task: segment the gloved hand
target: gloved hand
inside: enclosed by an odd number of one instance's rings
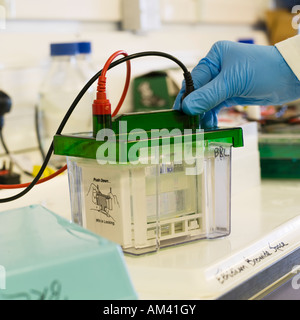
[[[182,101],[182,96],[185,91],[185,82],[175,101],[173,109],[181,110],[185,113],[191,115],[201,115],[203,128],[208,128],[217,126],[217,115],[221,108],[236,105],[279,105],[296,100],[300,97],[300,82],[285,61],[275,46],[265,46],[227,41],[219,41],[214,44],[209,52],[191,72],[194,83],[195,91],[191,93]]]

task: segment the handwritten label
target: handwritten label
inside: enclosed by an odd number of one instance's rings
[[[285,249],[289,244],[284,242],[280,242],[272,246],[269,242],[267,249],[263,250],[257,255],[250,258],[244,258],[244,263],[240,264],[238,267],[230,268],[224,271],[220,270],[218,270],[216,275],[216,279],[219,283],[223,284],[229,280],[246,271],[257,266],[258,265],[263,261],[264,261],[275,254],[277,254]]]
[[[35,289],[33,288],[27,291],[22,292],[18,292],[11,294],[4,294],[0,295],[5,298],[3,299],[14,300],[67,300],[68,298],[62,294],[62,285],[60,281],[58,280],[53,280],[50,284],[49,286],[45,286],[41,289]]]
[[[228,157],[231,155],[226,153],[226,149],[221,146],[218,147],[214,148],[214,154],[215,158],[219,158],[218,157],[221,159],[226,158],[224,157]]]

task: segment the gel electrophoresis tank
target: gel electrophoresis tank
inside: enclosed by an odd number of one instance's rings
[[[231,148],[243,146],[242,128],[218,129],[207,131],[198,130],[199,126],[198,118],[188,116],[176,111],[169,110],[158,112],[126,114],[114,118],[111,133],[115,133],[114,139],[102,139],[83,134],[57,135],[54,139],[54,148],[56,153],[67,157],[72,214],[73,221],[94,232],[121,245],[124,252],[137,255],[156,251],[161,248],[204,238],[214,238],[226,236],[230,233],[231,163]],[[121,131],[121,125],[126,122],[126,131]],[[154,129],[160,130],[159,135],[153,136]]]

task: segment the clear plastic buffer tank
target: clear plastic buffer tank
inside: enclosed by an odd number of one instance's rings
[[[230,235],[231,166],[231,147],[243,147],[243,136],[241,128],[230,128],[205,131],[199,129],[199,118],[195,116],[187,116],[174,109],[154,112],[125,114],[113,118],[111,128],[99,130],[97,136],[78,133],[59,135],[54,136],[54,153],[67,157],[72,216],[73,221],[94,232],[121,245],[124,252],[137,255],[156,251],[161,248],[201,239],[222,237]]]

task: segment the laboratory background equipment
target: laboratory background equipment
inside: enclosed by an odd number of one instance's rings
[[[295,101],[287,105],[271,106],[266,107],[262,112],[262,118],[258,121],[260,125],[259,136],[260,165],[261,167],[261,178],[267,178],[298,179],[300,176],[300,155],[299,151],[300,141],[300,111],[299,101]]]
[[[77,61],[78,47],[78,43],[52,43],[50,47],[51,63],[48,72],[45,77],[39,91],[37,123],[39,137],[42,150],[44,154],[48,149],[58,126],[66,111],[67,106],[71,104],[78,92],[86,82],[84,75],[80,69]],[[91,113],[85,112],[90,105],[92,98],[89,90],[72,116],[65,129],[70,132],[74,132],[74,130],[87,131],[91,128]],[[54,166],[58,167],[62,165],[57,158],[53,157],[51,161]]]
[[[10,112],[12,104],[12,101],[10,96],[5,92],[1,90],[0,91],[0,131],[1,133],[4,125],[4,115],[9,112]]]
[[[96,72],[97,71],[93,64],[92,51],[92,43],[89,41],[81,41],[77,43],[78,48],[78,52],[76,56],[76,59],[81,73],[82,73],[85,80],[87,82]]]
[[[179,89],[173,79],[169,76],[167,71],[155,71],[157,72],[152,72],[136,77],[133,81],[133,111],[149,111],[171,109],[174,103],[176,97],[179,91]]]
[[[19,172],[15,172],[15,167],[19,168],[19,171],[28,176],[32,176],[32,174],[26,170],[22,168],[22,167],[16,160],[10,150],[6,142],[5,135],[3,131],[5,122],[3,116],[11,111],[12,104],[12,100],[10,96],[4,91],[0,90],[0,142],[3,149],[8,159],[2,161],[1,165],[2,169],[0,169],[0,185],[3,184],[5,185],[10,184],[16,184],[20,183],[20,179],[21,175]]]

